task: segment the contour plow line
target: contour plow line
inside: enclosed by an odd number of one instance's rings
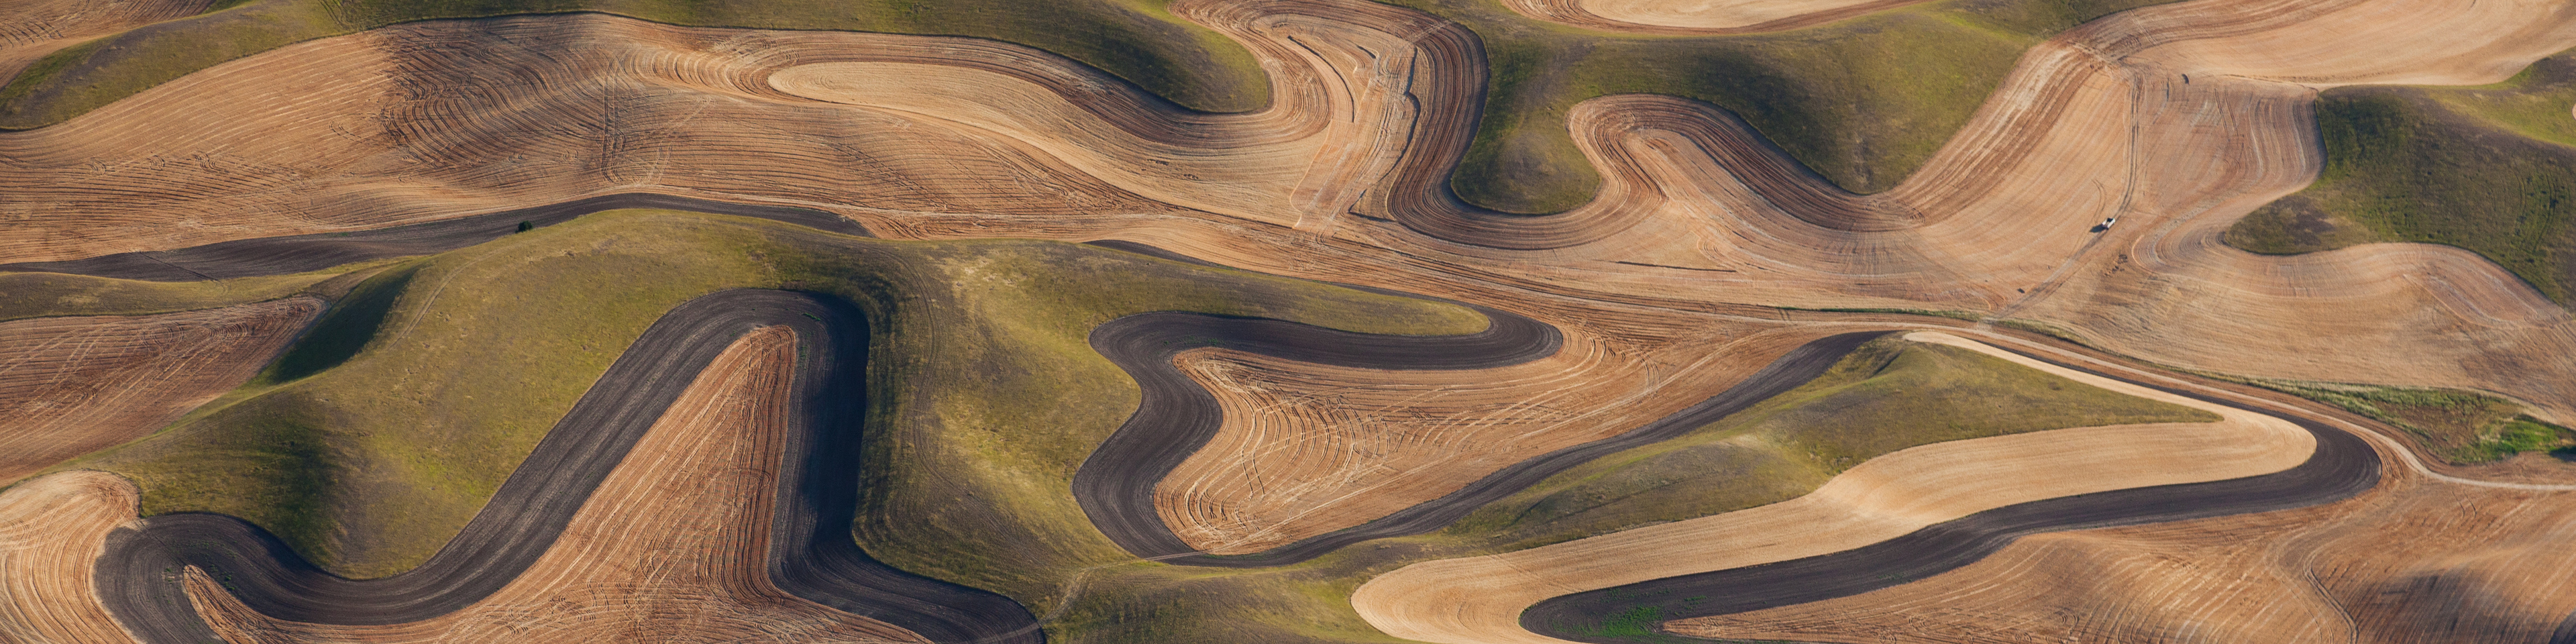
[[[679,633],[738,642],[819,641],[916,644],[927,640],[878,620],[850,615],[781,592],[765,575],[774,491],[789,423],[798,346],[794,332],[773,325],[751,330],[708,365],[592,494],[548,551],[508,585],[467,607],[428,620],[382,625],[313,624],[280,620],[251,611],[229,593],[217,572],[191,567],[184,581],[200,615],[229,642],[488,642],[633,641]]]
[[[1668,594],[1675,604],[1686,594],[1719,595],[1708,606],[1725,613],[1745,603],[1811,601],[1883,587],[1971,562],[2025,530],[2075,528],[2279,509],[2327,502],[2361,492],[2377,480],[2378,455],[2363,441],[2345,433],[2063,367],[1946,334],[1916,331],[1908,339],[1960,346],[2107,390],[2217,413],[2220,422],[2089,427],[1948,442],[1909,448],[1864,462],[1805,496],[1776,504],[1502,554],[1413,564],[1373,579],[1354,592],[1353,605],[1370,624],[1401,638],[1453,644],[1558,643],[1569,641],[1531,630],[1582,619],[1602,602],[1591,592],[1675,577],[1736,590]],[[1722,579],[1689,577],[1722,571],[1744,573]],[[1562,595],[1576,599],[1542,605]]]
[[[1005,596],[901,572],[867,556],[849,532],[857,502],[862,397],[867,332],[862,314],[846,305],[782,291],[734,290],[703,296],[675,308],[645,332],[541,442],[459,535],[421,566],[383,579],[351,580],[322,571],[258,526],[224,515],[180,512],[133,521],[107,535],[93,575],[101,605],[146,644],[210,641],[222,631],[288,638],[416,638],[463,632],[512,620],[509,602],[580,590],[579,573],[602,561],[632,561],[618,555],[626,537],[726,543],[699,568],[636,569],[646,580],[605,580],[641,596],[602,598],[589,611],[608,620],[685,588],[656,587],[639,581],[696,578],[725,585],[712,595],[736,605],[662,605],[656,615],[691,613],[709,617],[751,608],[771,610],[796,632],[883,641],[1034,642],[1042,639],[1029,612]],[[776,448],[745,453],[754,471],[713,474],[698,481],[731,481],[735,491],[774,502],[732,499],[735,514],[709,513],[696,536],[609,529],[575,517],[631,522],[671,479],[653,477],[654,464],[673,457],[659,440],[637,453],[649,430],[667,425],[680,434],[719,428],[691,420],[726,411],[701,399],[677,408],[692,415],[665,423],[666,413],[688,393],[691,380],[668,375],[703,373],[746,333],[756,334],[750,346],[784,347],[783,331],[802,343],[789,383],[726,376],[709,381],[767,388],[747,403],[775,409],[740,417],[771,426],[773,437],[749,439]],[[628,462],[631,453],[657,460]]]
[[[2410,0],[2187,2],[2117,13],[2034,47],[1968,126],[1907,183],[1877,196],[1841,193],[1706,106],[1649,97],[1607,97],[1579,106],[1569,127],[1606,180],[1593,203],[1558,216],[1501,215],[1459,205],[1443,184],[1472,131],[1483,56],[1471,34],[1418,13],[1355,0],[1290,3],[1186,2],[1176,10],[1245,42],[1274,74],[1275,106],[1245,115],[1188,114],[1095,71],[1018,47],[962,39],[680,28],[593,15],[418,23],[296,45],[196,73],[56,126],[0,135],[0,211],[26,211],[49,225],[0,229],[20,261],[58,260],[289,233],[360,229],[633,190],[813,206],[898,238],[1021,236],[1082,240],[1140,231],[1232,264],[1290,275],[1391,286],[1425,277],[1462,283],[1434,294],[1536,278],[1572,298],[1999,312],[2053,323],[2104,347],[2158,361],[2277,378],[2336,380],[2367,372],[2389,384],[2484,389],[2527,400],[2560,418],[2576,414],[2562,393],[2576,378],[2576,320],[2496,267],[2452,249],[2387,244],[2281,259],[2220,248],[2214,234],[2245,211],[2310,179],[2318,166],[2305,109],[2313,88],[2352,83],[2488,82],[2576,40],[2576,18],[2555,3]],[[1290,253],[1324,244],[1375,253],[1376,269],[1338,275]],[[333,119],[391,109],[408,119],[398,132]],[[507,47],[458,47],[466,32],[510,34]],[[584,33],[613,46],[561,51],[562,32]],[[2118,214],[2098,244],[2083,229]]]
[[[1650,96],[1605,97],[1578,106],[1572,116],[1577,142],[1608,177],[1594,203],[1563,215],[1497,218],[1445,206],[1363,202],[1358,206],[1438,239],[1503,248],[1554,248],[1547,257],[1487,252],[1358,230],[1365,239],[1413,254],[1471,254],[1484,266],[1530,261],[1566,267],[1565,274],[1724,299],[1817,308],[1871,306],[2004,312],[2071,325],[2127,352],[2180,364],[2246,363],[2233,339],[2274,338],[2328,319],[2371,341],[2264,358],[2265,375],[2323,380],[2355,372],[2394,374],[2399,383],[2488,389],[2530,399],[2558,414],[2576,409],[2535,382],[2576,382],[2576,363],[2548,358],[2534,369],[2490,369],[2505,356],[2567,356],[2576,345],[2568,314],[2500,269],[2454,248],[2384,245],[2292,258],[2262,257],[2217,246],[2217,233],[2243,212],[2312,178],[2317,165],[2304,106],[2315,88],[2351,83],[2492,82],[2537,57],[2576,43],[2576,23],[2550,3],[2329,2],[2183,3],[2123,12],[2034,47],[1976,118],[1915,177],[1887,194],[1852,196],[1807,171],[1733,117],[1693,102]],[[901,86],[896,73],[852,66],[831,82],[795,67],[771,79],[787,92],[922,114],[962,102],[1010,106],[939,118],[1072,157],[1152,158],[1183,153],[1083,120],[1064,92],[1030,84],[961,81]],[[1416,74],[1412,95],[1422,106],[1411,151],[1370,194],[1442,194],[1452,131],[1429,93],[1454,81]],[[1165,177],[1110,180],[1148,197],[1224,192]],[[2386,60],[2347,55],[2371,42],[2439,42]],[[1267,202],[1185,203],[1220,213],[1290,212],[1275,195]],[[2491,349],[2470,349],[2427,329],[2472,325]],[[1638,267],[1638,255],[1660,255],[1695,273]],[[1094,174],[1140,172],[1103,161],[1075,161]],[[2110,322],[2153,310],[2153,328]],[[2259,56],[2273,42],[2298,43],[2279,58]],[[2092,235],[2085,228],[2115,216],[2120,224]],[[1199,150],[1201,159],[1230,159],[1231,150]],[[2388,323],[2430,311],[2428,324]]]
[[[1140,556],[1219,555],[1176,560],[1210,565],[1299,559],[1357,540],[1417,533],[1614,445],[1656,440],[1797,384],[1828,365],[1850,338],[1825,340],[1826,332],[1637,312],[1594,311],[1588,318],[1570,318],[1550,304],[1508,297],[1497,304],[1532,307],[1558,325],[1483,306],[1487,330],[1466,336],[1414,337],[1346,334],[1275,322],[1160,314],[1112,322],[1093,331],[1093,346],[1144,385],[1149,399],[1118,433],[1093,453],[1076,489],[1100,525]],[[1213,264],[1153,247],[1124,241],[1094,244],[1180,261]]]
[[[227,307],[144,316],[65,316],[0,322],[0,485],[6,485],[72,458],[139,438],[244,383],[278,355],[325,307],[316,297],[292,297]]]
[[[1074,478],[1074,492],[1093,524],[1137,557],[1181,565],[1257,568],[1300,562],[1364,540],[1419,534],[1441,528],[1470,512],[1557,473],[1600,456],[1677,436],[1810,380],[1875,333],[1845,333],[1804,343],[1703,401],[1612,435],[1541,452],[1514,446],[1529,457],[1459,475],[1420,477],[1433,490],[1375,490],[1408,477],[1374,470],[1332,488],[1343,492],[1295,512],[1295,505],[1252,513],[1259,522],[1282,521],[1254,537],[1210,544],[1202,524],[1171,520],[1189,498],[1157,490],[1223,432],[1230,415],[1218,396],[1173,365],[1176,354],[1213,347],[1321,366],[1404,372],[1491,370],[1545,358],[1559,351],[1560,336],[1553,327],[1486,308],[1491,325],[1478,335],[1425,337],[1360,335],[1274,321],[1163,313],[1135,315],[1105,324],[1092,333],[1092,345],[1136,379],[1144,393],[1138,412],[1088,457]],[[1198,471],[1197,483],[1242,484],[1245,469],[1293,468],[1296,459],[1258,453],[1245,458],[1252,466]],[[1444,462],[1439,456],[1374,460],[1371,469],[1424,468]],[[1270,533],[1315,513],[1338,520],[1309,522],[1285,536]],[[1395,496],[1346,508],[1334,507],[1371,494]],[[1196,540],[1182,538],[1178,530],[1197,527]]]

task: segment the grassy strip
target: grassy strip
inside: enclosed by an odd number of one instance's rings
[[[2455,463],[2471,464],[2502,460],[2525,452],[2554,451],[2563,454],[2576,454],[2576,432],[2530,417],[2530,410],[2512,401],[2471,391],[2408,388],[2245,377],[2190,370],[2181,370],[2204,377],[2260,387],[2328,403],[2404,430],[2418,439],[2433,455]]]
[[[1574,104],[1599,96],[1634,93],[1664,94],[1706,101],[1737,113],[1794,157],[1838,185],[1862,193],[1897,186],[1959,130],[2029,46],[2059,32],[2108,13],[2171,0],[1942,0],[1810,28],[1770,34],[1689,37],[1647,36],[1589,31],[1526,18],[1491,0],[1388,0],[1463,23],[1484,41],[1492,64],[1491,84],[1476,138],[1451,183],[1463,199],[1498,210],[1529,213],[1563,212],[1592,198],[1600,178],[1575,147],[1563,119]],[[1266,80],[1246,49],[1167,13],[1164,0],[1064,0],[1060,2],[871,0],[862,3],[645,0],[259,0],[194,18],[137,29],[49,55],[0,90],[0,128],[29,128],[56,123],[200,68],[295,42],[414,20],[593,10],[682,25],[962,35],[1025,44],[1087,63],[1191,108],[1242,112],[1268,103]]]
[[[2114,396],[1970,352],[1883,339],[1813,383],[1677,441],[1611,457],[1493,506],[1447,532],[1369,543],[1292,567],[1214,571],[1135,562],[1092,529],[1067,491],[1072,471],[1135,407],[1136,386],[1086,344],[1092,326],[1136,311],[1183,310],[1283,318],[1369,333],[1457,333],[1481,329],[1482,320],[1462,309],[1223,269],[1204,268],[1078,245],[1031,241],[891,242],[840,236],[758,220],[654,211],[614,211],[371,272],[281,361],[253,382],[148,439],[71,465],[119,472],[144,486],[145,512],[219,511],[257,521],[335,571],[360,576],[388,574],[423,560],[478,508],[550,425],[662,310],[700,294],[737,286],[788,288],[831,294],[859,304],[876,322],[870,392],[876,434],[860,470],[870,473],[859,532],[871,553],[908,570],[1003,592],[1048,615],[1051,641],[1389,642],[1352,612],[1347,597],[1366,578],[1417,560],[1499,551],[1792,497],[1866,457],[1924,442],[2079,425],[2199,418],[2187,411]]]
[[[1458,528],[1519,549],[1635,527],[1643,524],[1720,513],[1800,496],[1838,473],[1878,455],[1922,444],[2069,427],[2136,423],[2217,421],[2215,414],[2110,392],[1964,349],[1910,342],[1891,336],[1868,343],[1814,381],[1676,440],[1635,449],[1579,467],[1461,521]]]
[[[1876,313],[1941,317],[1974,322],[1983,321],[1987,316],[1977,312],[1945,309],[1939,310],[1899,308],[1833,308],[1805,309],[1794,307],[1780,307],[1789,310],[1809,310],[1823,312],[1856,313]]]
[[[1964,124],[2002,80],[2023,51],[2047,37],[2099,16],[2164,0],[1949,0],[1886,11],[1816,27],[1769,34],[1685,37],[1609,34],[1536,21],[1512,12],[1495,0],[1389,0],[1461,22],[1483,38],[1492,64],[1491,84],[1478,134],[1451,185],[1464,199],[1489,208],[1526,213],[1558,212],[1589,201],[1600,178],[1576,149],[1563,119],[1574,104],[1594,97],[1633,93],[1664,94],[1704,101],[1733,111],[1795,158],[1844,189],[1867,193],[1892,188],[1918,168]]]
[[[390,262],[382,261],[355,264],[308,273],[194,282],[155,282],[36,272],[0,273],[0,321],[45,317],[97,315],[139,315],[214,308],[269,300],[309,293],[334,296],[356,282],[350,275],[379,269]]]
[[[1028,45],[1082,61],[1191,108],[1227,112],[1254,109],[1268,102],[1268,85],[1249,52],[1213,31],[1170,15],[1166,0],[1068,0],[1048,2],[1005,0],[862,0],[858,2],[811,0],[255,0],[227,3],[201,16],[142,27],[61,50],[38,61],[0,89],[0,129],[26,129],[57,123],[196,70],[294,43],[419,20],[593,11],[687,26],[836,30],[979,37]]]
[[[2576,123],[2567,110],[2576,100],[2576,53],[2542,60],[2504,84],[2466,88],[2398,87],[2337,88],[2323,93],[2315,106],[2327,165],[2315,185],[2260,208],[2230,228],[2225,238],[2230,245],[2263,254],[2295,254],[2376,242],[2419,242],[2457,246],[2487,257],[2560,304],[2568,304],[2576,281]]]

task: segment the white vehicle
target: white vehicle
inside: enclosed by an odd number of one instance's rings
[[[2106,219],[2098,225],[2101,230],[2107,230],[2115,224],[2117,217],[2111,217]]]

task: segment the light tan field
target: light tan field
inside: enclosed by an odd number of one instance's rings
[[[972,41],[889,37],[866,34],[689,29],[590,14],[418,23],[292,45],[192,74],[53,127],[0,134],[0,223],[0,263],[62,259],[268,236],[382,227],[622,192],[650,191],[744,202],[802,205],[862,203],[901,211],[958,209],[1036,214],[1167,212],[1170,208],[1137,199],[994,141],[958,136],[896,118],[789,100],[762,84],[745,84],[792,60],[819,61],[854,55],[933,57],[1020,67],[1035,54]]]
[[[1663,578],[1829,554],[1890,539],[1927,526],[2006,505],[2100,491],[2226,479],[2277,472],[2302,464],[2314,448],[2313,435],[2284,420],[2151,389],[2056,366],[1943,333],[1915,332],[1907,338],[1967,348],[2109,391],[2210,411],[2224,418],[2216,423],[2127,425],[2066,429],[1923,445],[1881,456],[1849,469],[1809,494],[1780,503],[1502,554],[1413,564],[1370,580],[1354,593],[1353,604],[1372,625],[1396,637],[1447,644],[1562,643],[1520,628],[1519,616],[1528,606],[1555,596]]]
[[[1530,457],[1625,432],[1713,396],[1764,366],[1771,357],[1826,334],[1792,329],[1753,332],[1744,325],[1715,326],[1669,316],[1598,316],[1567,329],[1568,344],[1554,357],[1499,369],[1406,373],[1330,367],[1208,349],[1180,357],[1183,370],[1216,394],[1226,416],[1217,436],[1158,484],[1156,504],[1167,525],[1194,547],[1222,555],[1256,552],[1359,523],[1453,492],[1466,483]]]
[[[906,630],[790,596],[770,585],[765,566],[774,495],[796,356],[794,335],[782,327],[767,327],[745,336],[708,366],[585,503],[557,542],[518,579],[474,605],[434,619],[390,626],[346,626],[282,622],[248,610],[193,567],[188,588],[209,623],[230,642],[697,642],[925,642]]]
[[[109,644],[135,641],[109,615],[96,596],[91,573],[97,560],[104,554],[106,535],[121,526],[135,521],[139,493],[130,482],[111,474],[84,470],[57,473],[18,484],[0,492],[0,641],[28,644]]]
[[[139,438],[250,379],[323,309],[320,300],[296,297],[215,309],[135,317],[96,316],[40,318],[0,323],[0,486],[71,458]]]
[[[1675,621],[1666,628],[1694,636],[1754,640],[2007,643],[2221,641],[2254,644],[2296,643],[2543,642],[2576,607],[2576,553],[2563,546],[2576,536],[2576,493],[2467,487],[2394,471],[2379,488],[2352,501],[2298,510],[2026,537],[1976,564],[1929,579],[1851,597],[1733,615]]]

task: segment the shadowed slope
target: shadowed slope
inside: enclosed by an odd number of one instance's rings
[[[1960,128],[2020,50],[2069,26],[2150,0],[1951,0],[1932,10],[1865,15],[1900,3],[1874,2],[1857,7],[1783,8],[1786,18],[1726,31],[1699,32],[1699,38],[1639,38],[1620,33],[1575,33],[1522,17],[1490,1],[1403,3],[1464,24],[1473,45],[1464,73],[1481,82],[1486,75],[1482,51],[1488,46],[1501,55],[1477,133],[1454,179],[1446,166],[1436,184],[1455,187],[1472,203],[1516,213],[1558,212],[1580,206],[1600,186],[1562,127],[1568,108],[1583,99],[1621,93],[1669,94],[1708,101],[1745,113],[1787,148],[1841,185],[1866,192],[1884,191],[1920,164]],[[592,10],[679,25],[969,35],[1032,46],[1101,69],[1121,82],[1142,85],[1148,101],[1222,112],[1254,111],[1280,97],[1265,96],[1264,75],[1280,72],[1209,32],[1229,9],[1188,1],[1131,4],[1098,0],[1040,3],[950,2],[906,7],[892,4],[740,6],[720,1],[686,6],[652,0],[520,0],[500,3],[321,3],[314,0],[268,0],[129,31],[47,58],[38,71],[0,88],[0,126],[19,130],[71,120],[73,117],[207,66],[308,40],[419,20]],[[1743,80],[1691,72],[1716,66],[1740,69]],[[1807,28],[1806,32],[1765,38],[1758,33]],[[1754,33],[1756,38],[1713,37],[1707,33]],[[1354,4],[1339,9],[1361,14],[1375,10]],[[1860,15],[1849,25],[1818,25]]]
[[[2428,480],[2392,470],[2381,486],[2348,502],[2306,509],[2154,525],[2029,536],[1968,567],[1900,586],[1835,600],[1669,623],[1668,630],[1697,637],[1744,640],[1855,641],[1926,644],[1972,637],[1978,641],[2018,644],[2058,643],[2069,640],[2152,641],[2198,637],[2253,644],[2469,642],[2553,642],[2552,632],[2576,605],[2576,571],[2568,563],[2576,554],[2558,546],[2576,529],[2576,506],[2568,492],[2476,488]]]
[[[477,603],[519,577],[551,548],[575,514],[691,381],[663,374],[700,373],[742,334],[765,324],[790,327],[807,340],[799,366],[789,445],[775,485],[781,490],[767,553],[768,576],[780,589],[820,604],[873,617],[939,642],[1037,638],[1026,611],[1000,595],[905,573],[869,558],[849,536],[859,473],[847,464],[857,459],[864,398],[848,395],[865,362],[863,317],[850,307],[804,296],[765,291],[729,291],[693,300],[662,317],[592,388],[458,535],[421,566],[383,579],[353,580],[323,572],[258,526],[218,514],[171,514],[145,520],[140,529],[112,534],[97,579],[106,603],[119,619],[154,644],[208,639],[213,634],[191,608],[180,580],[159,571],[193,567],[211,571],[249,608],[274,618],[328,624],[383,625],[428,620]]]
[[[1773,590],[1747,593],[1747,599],[1821,599],[1891,584],[1874,570],[1897,564],[1944,571],[1973,561],[2023,530],[2229,512],[2311,505],[2350,496],[2377,481],[2378,457],[2362,439],[2317,425],[2312,427],[2187,394],[2156,390],[2040,361],[1955,337],[1918,333],[1908,337],[1961,346],[2111,391],[2203,409],[2227,418],[2214,424],[2113,426],[1995,437],[1917,447],[1863,463],[1814,492],[1789,502],[1503,554],[1416,564],[1370,581],[1352,598],[1372,623],[1398,636],[1436,642],[1562,642],[1558,637],[1603,635],[1598,620],[1618,620],[1633,611],[1604,609],[1603,601],[1655,603],[1646,615],[1673,615],[1695,595],[1603,591],[1624,584],[1760,583]],[[1548,598],[1593,590],[1561,601]]]
[[[785,641],[926,642],[920,637],[876,620],[833,611],[780,591],[764,571],[796,565],[774,566],[768,546],[783,457],[803,412],[793,404],[799,345],[793,331],[773,326],[752,329],[705,367],[567,521],[562,536],[524,571],[491,595],[439,617],[397,624],[357,626],[284,621],[248,610],[204,570],[189,571],[187,589],[208,623],[231,642],[482,642],[639,641],[679,633],[738,642]],[[800,349],[811,359],[814,346]]]
[[[312,298],[290,298],[216,309],[131,318],[60,317],[0,322],[0,391],[0,486],[68,459],[140,437],[250,379],[321,311],[321,302]]]

